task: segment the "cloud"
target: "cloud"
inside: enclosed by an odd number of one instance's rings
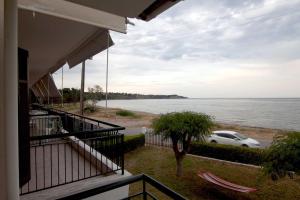
[[[286,0],[213,0],[209,1],[201,0],[189,0],[181,2],[150,22],[132,19],[137,26],[128,26],[128,34],[111,33],[116,44],[110,49],[109,62],[109,88],[113,91],[148,93],[176,93],[192,97],[271,97],[300,96],[293,92],[297,91],[300,80],[295,78],[295,72],[299,72],[300,48],[300,0]],[[91,86],[95,84],[105,85],[106,56],[104,51],[87,64],[86,85]],[[76,67],[66,73],[66,85],[80,85],[80,67]],[[280,69],[287,69],[279,73]],[[68,81],[68,79],[77,81]]]

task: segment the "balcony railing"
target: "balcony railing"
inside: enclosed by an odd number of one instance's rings
[[[79,192],[58,198],[60,200],[72,200],[83,199],[91,197],[93,197],[96,199],[94,196],[101,194],[105,192],[111,191],[118,188],[131,184],[136,183],[141,183],[142,187],[141,191],[131,195],[123,199],[148,199],[148,198],[156,200],[160,198],[157,197],[152,193],[148,190],[149,186],[153,187],[157,190],[162,193],[164,197],[163,199],[166,199],[167,197],[171,199],[181,200],[185,200],[186,198],[154,179],[149,176],[144,174],[139,174],[141,175],[136,175],[128,177],[122,178],[116,181],[106,185],[87,190]]]
[[[124,154],[123,150],[124,136],[117,131],[124,129],[123,127],[73,114],[51,109],[46,109],[39,107],[40,111],[36,111],[31,117],[30,122],[30,165],[31,177],[30,181],[21,188],[21,194],[25,194],[50,188],[97,176],[110,174],[118,171],[124,174]]]
[[[43,111],[49,116],[59,116],[61,121],[59,122],[67,132],[72,133],[100,130],[104,129],[121,130],[125,129],[125,128],[114,124],[98,120],[83,116],[75,114],[52,108],[46,108],[40,105],[36,104],[35,103],[32,107],[32,108],[38,110]],[[42,111],[41,113],[40,113],[33,115],[41,118],[44,115]]]

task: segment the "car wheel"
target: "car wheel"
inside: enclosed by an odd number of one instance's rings
[[[242,147],[250,147],[248,145],[244,144],[242,144]]]
[[[216,143],[214,144],[218,143],[214,140],[212,140],[211,143]]]

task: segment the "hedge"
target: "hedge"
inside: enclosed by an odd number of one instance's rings
[[[124,152],[126,153],[130,151],[134,150],[139,147],[141,147],[145,145],[145,134],[139,134],[137,135],[125,135],[124,140]]]
[[[205,143],[197,142],[193,142],[190,147],[190,149],[189,153],[191,154],[220,159],[230,161],[243,163],[247,164],[260,165],[264,162],[263,161],[265,151],[262,149],[258,149],[242,147],[227,145],[217,144]]]
[[[124,136],[124,144],[123,149],[124,147],[124,153],[134,150],[139,147],[144,146],[145,142],[145,135],[143,134],[140,134],[136,135]],[[101,143],[98,144],[92,147],[94,148],[101,153],[109,158],[113,158],[115,156],[115,152],[119,150],[120,150],[120,146],[116,144],[110,144],[107,142],[106,144],[104,141],[105,145],[104,145]]]

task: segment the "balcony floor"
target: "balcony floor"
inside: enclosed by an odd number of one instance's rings
[[[32,147],[31,148],[30,152],[31,156],[31,177],[30,181],[21,188],[21,193],[27,193],[32,191],[36,191],[51,187],[65,184],[91,177],[98,176],[103,173],[103,165],[96,166],[92,163],[92,159],[88,157],[91,154],[87,154],[82,155],[75,148],[68,143],[55,143]]]
[[[19,198],[22,200],[44,200],[57,199],[57,198],[72,194],[72,193],[89,189],[101,186],[106,184],[121,177],[123,177],[122,175],[114,174],[114,175],[103,177],[99,176],[91,178],[60,186],[40,191],[24,195],[23,195]],[[129,186],[124,186],[124,187],[116,189],[112,191],[106,192],[100,195],[94,197],[94,199],[100,200],[117,199],[122,199],[128,197],[128,194]]]

